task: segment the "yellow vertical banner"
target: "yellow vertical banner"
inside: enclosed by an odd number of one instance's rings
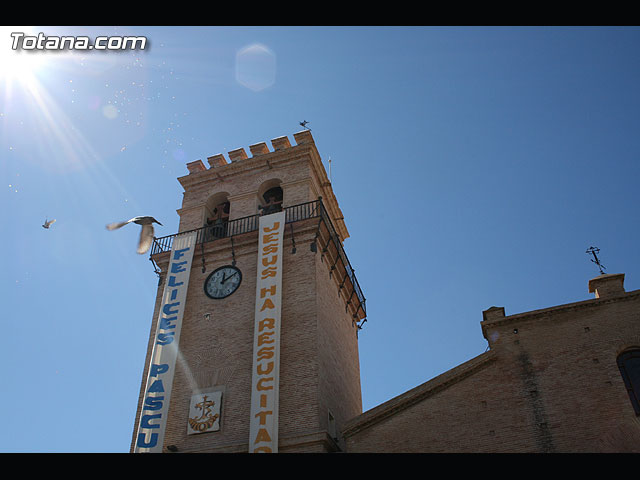
[[[139,453],[144,452],[153,453],[162,451],[163,442],[172,387],[180,335],[193,254],[196,242],[196,232],[176,236],[174,240],[163,292],[162,303],[158,319],[145,390],[145,395],[138,425],[134,452]]]
[[[257,263],[257,272],[253,355],[249,449],[249,453],[276,453],[278,448],[279,369],[281,306],[283,241],[285,219],[284,211],[260,217]]]

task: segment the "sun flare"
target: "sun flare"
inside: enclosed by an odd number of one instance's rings
[[[24,50],[20,48],[19,38],[18,34],[27,35],[33,35],[33,31],[32,27],[12,27],[2,26],[0,29],[0,80],[6,80],[14,82],[31,82],[35,74],[43,64],[46,56],[43,51],[33,50]]]
[[[16,154],[27,151],[26,145],[39,151],[48,153],[48,160],[43,166],[53,171],[66,171],[70,168],[78,168],[90,163],[97,157],[92,146],[86,139],[73,121],[73,117],[60,102],[56,90],[51,90],[51,86],[48,82],[54,62],[46,60],[55,57],[58,66],[64,57],[59,54],[32,48],[20,49],[16,38],[36,37],[39,31],[31,27],[4,27],[0,28],[0,112],[3,118],[4,126],[0,141],[11,139],[11,149]],[[21,144],[23,148],[15,148],[15,144]]]

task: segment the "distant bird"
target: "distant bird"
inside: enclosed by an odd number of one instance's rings
[[[307,127],[306,126],[306,124],[309,123],[308,121],[304,120],[303,121],[299,123],[303,128],[307,128],[309,130],[311,130]]]
[[[55,219],[49,220],[45,219],[45,223],[41,226],[46,229],[49,229],[52,224],[56,221]]]
[[[153,241],[154,235],[154,230],[153,223],[163,225],[154,218],[150,216],[137,216],[127,221],[111,223],[105,226],[109,230],[113,230],[118,229],[132,222],[137,224],[142,225],[137,251],[138,254],[145,254],[149,249]]]

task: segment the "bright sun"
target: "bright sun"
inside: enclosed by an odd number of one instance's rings
[[[34,35],[33,31],[33,27],[22,27],[0,26],[0,80],[6,79],[16,81],[30,81],[31,77],[43,63],[46,52],[35,50],[22,50],[18,48],[14,49],[12,47],[17,43],[14,39],[11,34],[18,32],[24,33],[25,36]]]

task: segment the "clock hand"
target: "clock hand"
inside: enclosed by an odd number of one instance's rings
[[[224,278],[223,279],[221,283],[224,283],[231,278],[236,275],[237,275],[238,272],[236,270],[236,272],[229,276],[230,277]]]

